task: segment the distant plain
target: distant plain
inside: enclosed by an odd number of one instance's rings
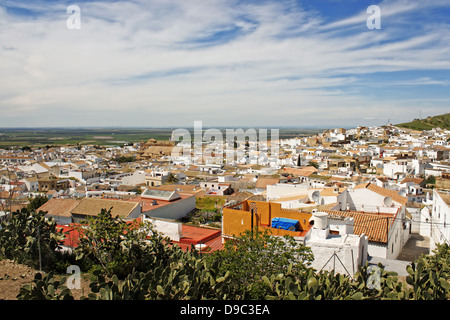
[[[125,144],[146,141],[152,138],[158,140],[169,140],[175,128],[0,128],[0,148],[23,147],[40,147],[82,145],[116,145],[120,146]],[[323,129],[285,128],[279,128],[279,139],[309,136],[323,131]],[[270,128],[267,128],[267,139],[270,140]],[[193,140],[193,129],[188,129],[191,134]],[[225,130],[221,129],[225,140]],[[253,128],[257,131],[263,128]],[[244,131],[248,128],[242,128]]]

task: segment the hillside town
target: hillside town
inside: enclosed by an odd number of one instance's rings
[[[69,250],[77,245],[76,233],[71,234],[72,227],[88,217],[95,217],[103,208],[126,220],[142,219],[151,221],[159,231],[183,248],[193,247],[206,253],[221,249],[226,241],[245,231],[255,228],[266,230],[277,236],[289,235],[312,249],[315,258],[313,266],[317,269],[331,269],[352,275],[368,261],[412,261],[418,257],[405,255],[405,247],[422,239],[421,246],[425,253],[431,253],[438,243],[450,243],[450,130],[436,129],[418,131],[387,125],[385,126],[329,129],[312,136],[287,139],[271,140],[269,144],[278,143],[277,154],[262,164],[259,157],[262,151],[248,143],[232,144],[237,154],[231,162],[220,160],[212,152],[200,162],[195,160],[195,151],[187,157],[173,157],[182,143],[174,140],[166,141],[151,139],[138,143],[119,146],[81,145],[69,146],[50,146],[39,148],[12,148],[0,150],[0,220],[7,219],[10,214],[27,206],[31,199],[42,196],[48,200],[38,208],[57,221],[58,225],[68,233],[64,246]],[[217,143],[202,142],[200,153]],[[338,258],[339,263],[329,263],[333,257]],[[224,155],[229,146],[224,143]]]

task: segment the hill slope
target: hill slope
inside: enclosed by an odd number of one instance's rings
[[[405,123],[396,124],[396,126],[416,130],[429,130],[433,128],[439,127],[442,129],[449,129],[450,131],[450,113],[446,113],[446,114],[430,117],[423,119],[414,119],[413,121]]]

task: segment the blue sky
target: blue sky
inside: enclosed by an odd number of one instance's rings
[[[33,0],[27,1],[0,0],[0,127],[123,126],[156,127],[188,127],[200,119],[205,127],[286,127],[353,127],[359,125],[383,125],[388,121],[395,123],[450,112],[450,2],[446,0],[328,0],[281,1],[209,0],[54,1]],[[67,29],[66,21],[70,15],[67,11],[68,5],[79,5],[81,29]],[[366,11],[370,5],[377,5],[381,12],[381,29],[368,29],[366,23],[371,14]]]

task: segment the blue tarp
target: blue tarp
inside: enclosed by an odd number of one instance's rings
[[[293,231],[299,231],[300,227],[299,226],[299,222],[300,221],[286,218],[273,218],[271,221],[271,227],[281,229]]]

